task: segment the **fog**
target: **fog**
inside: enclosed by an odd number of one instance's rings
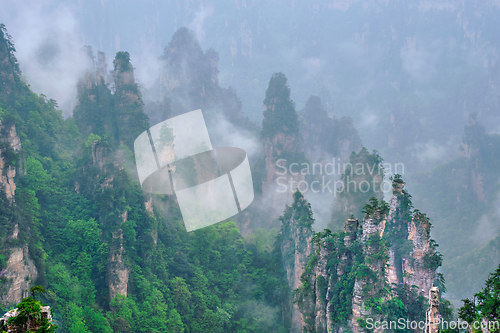
[[[415,207],[435,214],[434,227],[439,235],[445,235],[450,225],[445,216],[462,203],[452,202],[441,210],[432,204],[445,195],[411,180],[438,179],[448,162],[471,167],[488,158],[464,161],[459,149],[469,117],[475,113],[489,136],[500,133],[500,108],[498,99],[500,86],[499,33],[500,2],[457,3],[444,1],[370,1],[342,0],[305,2],[280,0],[271,2],[255,0],[170,2],[155,0],[147,2],[121,1],[3,0],[0,4],[0,22],[5,24],[15,43],[17,57],[24,77],[34,91],[56,101],[66,117],[70,117],[76,102],[76,82],[90,66],[82,51],[84,44],[105,52],[109,68],[117,51],[128,51],[146,102],[156,102],[155,86],[159,81],[163,65],[159,59],[174,32],[181,27],[188,27],[195,35],[203,51],[213,48],[218,54],[219,85],[224,88],[233,87],[241,103],[244,115],[260,127],[266,87],[272,74],[278,72],[286,74],[297,111],[302,109],[310,95],[319,95],[330,117],[351,117],[365,148],[377,150],[388,163],[404,163],[407,174],[403,175],[413,193]],[[499,235],[498,178],[494,178],[492,187],[484,177],[484,211],[470,221],[471,232],[462,239],[480,248]],[[211,137],[216,144],[243,148],[255,161],[262,152],[259,134],[238,127],[221,114],[208,122]],[[328,225],[334,197],[305,195],[311,202],[317,222],[316,232]],[[459,258],[463,253],[448,245],[441,248],[445,259]],[[458,184],[463,178],[452,178],[449,184],[473,194],[471,184]],[[483,164],[480,170],[487,177],[495,166]],[[455,299],[465,296],[462,290],[448,290]],[[258,203],[266,209],[272,204],[264,195]],[[178,104],[188,108],[190,102],[179,97]]]

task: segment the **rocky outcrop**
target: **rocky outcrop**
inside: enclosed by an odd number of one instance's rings
[[[20,328],[19,325],[13,324],[8,324],[9,319],[16,317],[20,314],[18,308],[11,310],[4,314],[4,316],[0,318],[0,331],[8,333],[24,332],[28,331],[31,332],[35,332],[40,328],[40,324],[29,325],[27,324]],[[52,324],[52,316],[50,306],[40,306],[40,318],[36,319],[39,321],[46,319]]]
[[[300,186],[300,182],[304,182],[305,175],[301,174],[299,167],[292,169],[293,173],[289,172],[290,163],[297,162],[286,157],[297,155],[298,151],[297,147],[300,145],[301,140],[298,135],[289,135],[278,131],[272,138],[263,139],[262,144],[262,149],[265,156],[265,165],[266,175],[262,183],[262,194],[271,202],[273,202],[273,207],[282,207],[290,203],[290,197]],[[281,213],[277,208],[270,214],[275,218]]]
[[[362,148],[358,153],[352,153],[349,159],[349,163],[335,163],[334,168],[336,174],[342,173],[342,185],[335,189],[335,193],[336,199],[334,200],[332,218],[329,224],[329,229],[336,231],[342,230],[344,223],[351,215],[360,220],[365,216],[362,212],[363,207],[373,196],[382,201],[383,195],[383,188],[384,170],[381,165],[382,160],[375,150],[370,153],[366,148]]]
[[[281,207],[290,203],[291,194],[298,189],[304,191],[301,185],[305,178],[305,174],[301,173],[303,163],[307,163],[302,151],[303,139],[300,133],[298,116],[294,103],[290,98],[290,89],[287,84],[287,77],[282,73],[274,73],[270,80],[264,103],[266,109],[263,113],[264,117],[262,124],[261,139],[263,158],[262,191],[265,201],[273,203],[267,215],[270,219],[269,223],[279,216]]]
[[[128,219],[128,211],[126,207],[117,203],[114,191],[115,181],[118,182],[124,181],[124,166],[125,162],[124,157],[120,149],[113,150],[106,142],[99,140],[94,140],[86,149],[85,154],[87,154],[87,165],[81,168],[80,177],[77,182],[77,189],[84,195],[91,197],[97,197],[102,204],[99,207],[99,222],[116,228],[111,234],[103,235],[103,241],[108,242],[109,247],[106,282],[109,288],[109,299],[111,300],[119,294],[126,296],[128,291],[129,269],[126,263],[126,258],[123,238],[124,234],[122,226]],[[145,207],[150,214],[153,214],[153,202],[150,195],[148,201],[146,197],[144,203]]]
[[[15,125],[3,125],[0,120],[0,145],[1,149],[0,162],[0,186],[4,189],[6,196],[11,204],[15,199],[15,195],[16,185],[14,181],[16,174],[16,164],[19,160],[19,154],[21,151],[21,141],[17,134]]]
[[[3,276],[8,279],[7,286],[7,292],[0,297],[0,302],[3,304],[16,304],[29,295],[29,290],[30,286],[37,276],[38,272],[33,261],[29,258],[28,247],[17,247],[9,249],[11,253],[6,266],[3,272]],[[17,237],[17,232],[13,236]]]
[[[416,213],[408,227],[409,240],[413,242],[413,250],[410,252],[409,259],[403,258],[403,265],[402,269],[403,275],[403,282],[411,286],[417,286],[420,294],[424,296],[428,295],[435,282],[438,268],[441,259],[434,248],[431,243],[430,232],[431,226],[428,218],[421,214]]]
[[[304,272],[301,277],[299,287],[295,290],[296,300],[302,315],[302,329],[306,332],[343,332],[347,330],[360,333],[367,331],[367,319],[378,320],[386,320],[381,309],[397,296],[404,306],[415,307],[415,293],[426,297],[436,282],[438,267],[441,263],[441,256],[436,250],[436,244],[430,237],[430,223],[425,214],[413,209],[409,195],[405,189],[403,180],[396,174],[393,184],[393,196],[388,204],[373,197],[363,208],[364,217],[360,226],[357,219],[351,217],[345,222],[343,232],[333,233],[329,230],[315,234],[313,238],[314,247]],[[383,331],[381,327],[374,332]]]
[[[426,297],[429,293],[430,288],[434,285],[437,275],[437,269],[441,262],[441,258],[435,249],[436,245],[430,238],[430,233],[431,225],[428,218],[422,213],[417,210],[413,213],[411,211],[412,207],[409,195],[404,189],[405,184],[400,178],[396,178],[393,182],[393,195],[391,199],[387,227],[388,240],[392,245],[389,251],[388,273],[387,276],[388,282],[393,288],[400,284],[405,284],[409,286],[416,286],[420,294]]]
[[[385,276],[386,275],[385,268],[386,263],[384,254],[388,251],[382,239],[386,222],[386,214],[377,208],[373,213],[367,215],[363,221],[360,241],[365,261],[364,263],[368,269],[364,275],[360,278],[356,278],[352,300],[352,318],[351,320],[353,332],[364,332],[364,330],[360,325],[360,321],[369,316],[376,320],[380,320],[380,314],[372,314],[369,308],[365,304],[368,299],[379,295],[386,283]]]
[[[439,324],[441,320],[439,313],[439,308],[440,300],[439,289],[436,287],[431,287],[428,294],[429,303],[429,307],[426,313],[426,321],[427,325],[426,326],[425,333],[439,333]]]
[[[29,256],[28,246],[21,244],[7,250],[7,260],[6,267],[0,272],[0,276],[7,280],[4,286],[4,292],[0,297],[0,302],[5,305],[10,304],[15,304],[19,302],[28,295],[30,284],[36,279],[38,272],[33,260]],[[19,167],[22,148],[20,139],[17,134],[15,125],[5,125],[0,122],[0,144],[2,148],[2,153],[0,156],[0,190],[4,190],[7,199],[10,205],[15,206],[15,195],[16,185],[14,181],[15,175],[21,171]],[[12,239],[18,239],[19,230],[20,226],[18,221],[10,221],[15,225],[11,235],[7,238]]]
[[[291,207],[287,206],[285,210],[284,215],[280,218],[282,223],[281,232],[281,246],[282,260],[287,279],[290,287],[293,291],[302,285],[301,278],[312,250],[312,237],[313,233],[312,226],[313,222],[312,213],[310,205],[304,198],[301,193],[298,191],[294,193],[294,201]],[[291,314],[291,333],[300,333],[303,325],[303,318],[297,304],[293,304]]]
[[[115,296],[119,294],[127,296],[127,289],[129,277],[129,270],[124,262],[123,233],[123,229],[117,229],[113,234],[113,238],[112,245],[110,251],[110,255],[108,263],[108,273],[109,295],[111,301]]]

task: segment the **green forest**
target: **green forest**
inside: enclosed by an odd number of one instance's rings
[[[470,114],[456,158],[410,175],[390,174],[383,167],[384,153],[392,159],[413,155],[407,141],[419,135],[420,124],[414,120],[414,111],[385,109],[391,125],[387,125],[388,146],[380,151],[367,149],[361,138],[369,137],[350,116],[332,112],[330,97],[310,96],[302,110],[297,107],[286,74],[270,71],[267,89],[261,89],[262,120],[259,125],[248,118],[236,89],[219,84],[219,54],[213,49],[202,50],[196,33],[185,27],[177,29],[157,59],[160,66],[155,83],[146,88],[140,83],[132,54],[118,50],[108,72],[104,52],[97,52],[97,62],[89,45],[80,50],[90,65],[78,79],[75,104],[70,115],[64,115],[56,100],[34,91],[21,71],[14,40],[0,23],[0,314],[7,318],[0,330],[13,325],[21,332],[102,333],[207,333],[350,333],[373,332],[368,321],[427,321],[434,305],[441,321],[463,320],[473,327],[474,323],[498,324],[500,313],[500,266],[496,269],[500,239],[496,234],[484,241],[472,228],[485,218],[495,224],[500,164],[500,135],[488,132],[476,113]],[[201,108],[211,137],[217,145],[243,145],[249,155],[255,198],[250,207],[229,219],[188,233],[176,195],[146,193],[140,186],[133,145],[138,136],[162,121]],[[283,193],[276,190],[278,160],[285,160],[284,166],[319,163],[322,167],[331,160],[348,165],[337,178],[345,186],[319,197],[293,186]],[[292,172],[283,175],[287,184],[318,182],[322,187],[330,178]],[[187,169],[193,179],[198,177],[195,160],[186,159],[176,165]],[[385,98],[375,98],[372,91],[368,96],[375,105],[389,105]],[[433,288],[440,290],[436,305],[429,299]],[[459,329],[441,326],[441,333],[459,333]],[[407,327],[387,330],[393,332],[418,332]],[[369,184],[366,191],[357,190],[362,182]],[[384,193],[384,183],[388,178],[390,189]],[[389,149],[404,146],[398,153]]]
[[[0,69],[4,83],[0,89],[0,117],[3,134],[14,126],[22,144],[22,151],[14,152],[10,145],[3,142],[2,155],[5,171],[10,165],[17,169],[15,203],[9,203],[4,191],[1,192],[0,270],[5,268],[10,249],[26,244],[38,271],[35,283],[44,286],[48,292],[39,295],[39,300],[51,306],[60,332],[287,332],[280,307],[290,293],[281,269],[279,253],[275,251],[276,231],[259,229],[244,240],[234,222],[229,221],[189,233],[185,231],[178,206],[167,196],[160,198],[169,208],[168,212],[156,211],[152,214],[146,211],[144,203],[147,199],[130,171],[112,162],[132,163],[134,158],[131,152],[134,133],[141,133],[148,125],[137,85],[132,82],[118,83],[114,94],[95,81],[90,89],[81,88],[80,102],[73,118],[64,119],[55,101],[33,93],[22,79],[16,58],[13,42],[2,25],[0,40],[0,55],[8,59]],[[117,245],[117,233],[122,234],[123,260],[130,269],[127,296],[119,295],[110,300],[107,272],[110,253]],[[131,69],[128,53],[117,53],[114,71],[116,79]],[[102,155],[102,167],[92,161],[97,148]],[[129,103],[130,93],[138,96],[135,103]],[[7,282],[3,275],[1,284],[5,289]],[[10,237],[18,227],[17,238]],[[123,223],[122,216],[125,211],[128,218]]]

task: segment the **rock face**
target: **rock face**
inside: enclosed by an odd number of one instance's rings
[[[391,199],[387,225],[388,241],[394,245],[390,247],[388,277],[388,284],[393,285],[404,284],[417,287],[420,295],[427,297],[430,289],[436,281],[437,269],[441,263],[441,257],[436,251],[434,243],[430,237],[430,233],[431,225],[428,218],[417,210],[413,214],[411,211],[411,203],[409,195],[404,189],[404,182],[397,178],[393,183],[393,196]]]
[[[123,254],[124,250],[123,245],[123,230],[118,228],[113,234],[113,242],[111,247],[109,260],[108,265],[108,273],[109,295],[111,301],[115,296],[119,294],[127,296],[127,290],[129,275],[129,271],[127,267],[124,262]]]
[[[375,321],[384,319],[384,315],[379,308],[397,296],[401,304],[414,307],[415,297],[420,295],[426,297],[432,289],[437,279],[437,269],[441,262],[441,256],[436,250],[435,242],[429,237],[431,226],[427,217],[417,210],[413,211],[410,196],[404,188],[404,182],[396,177],[393,182],[393,196],[389,204],[373,199],[364,208],[365,215],[361,224],[355,218],[350,218],[345,222],[343,232],[333,233],[329,230],[314,234],[310,258],[300,279],[301,283],[295,291],[297,304],[302,315],[302,331],[307,332],[343,332],[347,330],[360,333],[367,331],[366,325],[368,317]],[[373,332],[380,332],[384,329],[380,327]]]
[[[120,149],[114,150],[105,142],[94,140],[87,149],[87,165],[82,168],[77,183],[77,188],[81,193],[90,197],[97,197],[103,203],[99,208],[99,222],[102,224],[111,225],[117,228],[109,235],[104,235],[105,238],[109,240],[109,248],[106,280],[109,288],[109,297],[111,301],[118,294],[126,296],[129,277],[129,270],[125,262],[122,225],[128,220],[128,212],[125,207],[118,206],[116,199],[113,194],[115,181],[123,181],[124,174],[123,166],[124,162]],[[148,200],[145,199],[145,206],[152,214],[153,210],[152,199]]]
[[[431,258],[436,255],[435,251],[430,242],[430,229],[431,227],[428,219],[422,216],[416,215],[412,220],[408,228],[409,238],[413,243],[413,251],[410,252],[410,259],[403,262],[402,273],[403,271],[403,282],[411,286],[417,286],[421,295],[428,295],[436,278],[437,270],[437,265],[432,266]]]
[[[302,283],[300,279],[307,263],[312,249],[312,223],[314,222],[310,205],[303,197],[299,191],[294,193],[294,201],[291,207],[287,206],[281,220],[282,224],[281,231],[281,246],[282,260],[284,268],[289,285],[292,290],[297,289]],[[300,333],[303,326],[303,318],[296,303],[291,305],[292,309],[291,322],[291,333]]]
[[[20,245],[10,248],[6,266],[0,275],[7,279],[5,294],[0,295],[0,303],[8,305],[19,303],[24,297],[28,296],[30,286],[37,276],[38,272],[33,261],[29,257],[29,253],[27,245]],[[2,146],[2,154],[0,157],[0,190],[4,191],[10,205],[15,205],[15,195],[16,185],[13,178],[22,170],[19,167],[19,155],[22,151],[21,142],[16,131],[15,125],[2,125],[0,121],[0,143]],[[19,231],[19,222],[11,221],[12,224],[16,223],[11,234],[8,238],[17,240]]]
[[[0,120],[0,141],[2,152],[0,156],[0,183],[4,190],[7,198],[11,204],[14,200],[16,186],[14,179],[16,175],[16,166],[15,161],[19,159],[17,155],[21,150],[21,141],[17,134],[16,129],[14,124],[9,126],[5,125],[4,126]]]
[[[439,333],[439,324],[440,320],[439,315],[439,305],[440,301],[439,294],[439,290],[436,286],[429,289],[429,308],[426,314],[426,321],[427,325],[426,326],[425,333]]]
[[[382,160],[375,150],[371,154],[366,148],[362,148],[358,153],[351,153],[348,163],[340,163],[338,159],[334,165],[335,174],[342,173],[342,186],[337,189],[337,199],[334,201],[332,219],[329,225],[329,230],[339,231],[343,229],[344,222],[352,215],[359,220],[362,220],[364,215],[362,211],[363,206],[368,202],[370,198],[375,197],[381,201],[383,197],[383,185],[384,171],[381,167]]]
[[[6,265],[4,276],[9,280],[7,293],[1,296],[0,300],[2,304],[16,304],[29,295],[29,290],[30,286],[37,276],[37,270],[33,261],[28,257],[28,246],[23,247],[17,247],[10,249],[11,253]]]
[[[381,315],[373,314],[364,303],[370,298],[379,295],[385,284],[385,256],[387,249],[382,239],[386,222],[386,214],[376,209],[372,214],[365,216],[362,226],[362,231],[360,241],[364,258],[364,263],[369,269],[368,274],[360,278],[356,278],[352,300],[352,318],[351,320],[353,332],[364,332],[364,329],[360,326],[359,321],[369,315],[376,320],[380,320]]]
[[[296,162],[287,158],[289,156],[295,156],[299,153],[297,148],[300,144],[300,135],[291,135],[280,132],[275,134],[272,138],[267,138],[262,141],[262,147],[265,157],[265,164],[266,176],[263,180],[262,185],[262,194],[267,197],[270,202],[273,202],[273,207],[282,207],[290,203],[290,198],[297,188],[300,187],[300,182],[304,181],[305,175],[300,174],[298,170],[292,170],[295,174],[288,172],[290,164]],[[271,214],[275,219],[281,212],[275,209]],[[286,172],[283,168],[287,168]]]
[[[304,181],[305,175],[300,172],[302,163],[307,162],[302,152],[303,139],[299,131],[299,122],[294,103],[290,98],[290,89],[287,84],[287,79],[283,73],[275,73],[270,79],[264,102],[266,109],[263,113],[264,117],[262,124],[261,141],[264,162],[263,166],[264,172],[262,179],[262,193],[266,201],[273,203],[268,215],[272,221],[282,213],[278,210],[286,204],[290,204],[290,197],[300,186],[300,182]]]

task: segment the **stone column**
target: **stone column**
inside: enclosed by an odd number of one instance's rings
[[[439,291],[438,287],[432,287],[429,292],[429,308],[426,314],[426,328],[425,333],[438,333],[439,331],[440,318],[439,317],[439,311],[438,309],[440,301],[439,296]]]

